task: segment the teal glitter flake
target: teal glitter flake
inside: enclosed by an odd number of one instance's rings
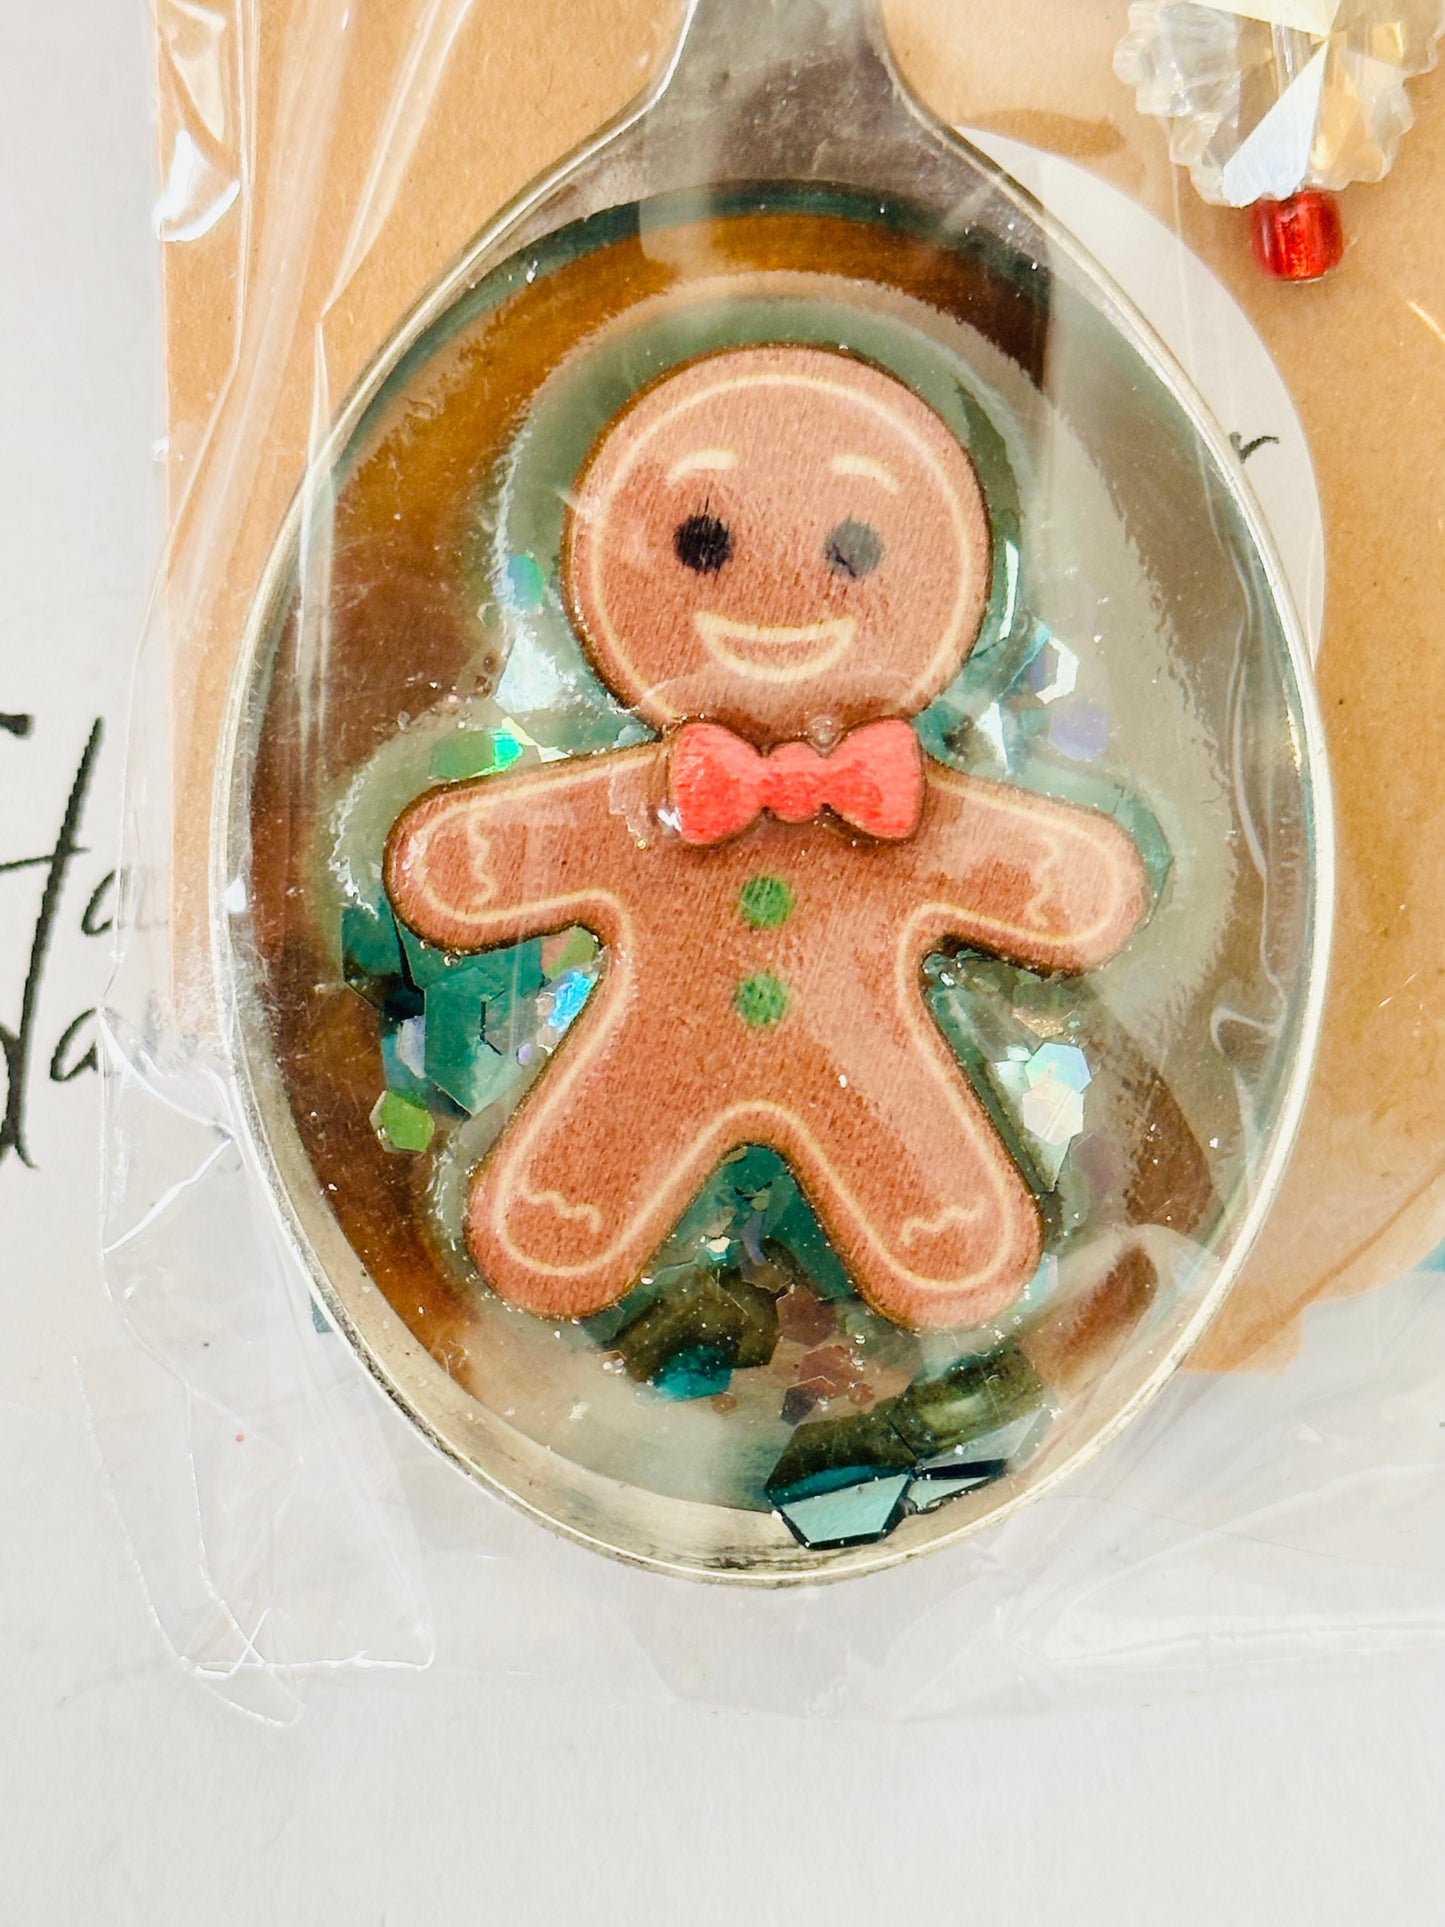
[[[535,996],[542,986],[541,941],[534,939],[516,946],[482,952],[451,953],[425,943],[403,924],[398,925],[408,978],[422,992],[449,977],[464,974],[477,984],[486,1002],[504,998],[521,1000]]]
[[[681,1264],[744,1267],[759,1263],[766,1247],[774,1247],[806,1275],[813,1291],[826,1300],[852,1298],[852,1284],[783,1158],[769,1147],[749,1146],[734,1154],[708,1179],[675,1228],[657,1261],[659,1268]]]
[[[999,703],[995,702],[986,707],[974,721],[973,727],[978,738],[988,746],[997,762],[1007,771],[1012,770],[1016,756],[1015,748],[1007,733],[1004,714]]]
[[[368,982],[400,977],[403,967],[397,924],[387,904],[349,903],[342,907],[340,930],[343,971],[346,981],[359,988]]]
[[[798,1541],[813,1550],[836,1549],[879,1540],[891,1531],[900,1517],[909,1484],[907,1474],[898,1474],[779,1504],[777,1510]]]
[[[491,980],[485,969],[458,969],[431,985],[426,992],[425,1027],[425,1073],[432,1083],[472,1116],[503,1095],[516,1070],[510,1059],[487,1042],[482,1034],[486,999]]]
[[[425,945],[403,929],[403,943],[413,981],[420,981],[425,997],[424,1070],[429,1083],[471,1115],[506,1096],[520,1074],[511,1047],[511,1031],[519,1020],[519,1010],[543,985],[539,941],[497,951],[454,957]]]
[[[917,1470],[918,1454],[904,1439],[892,1421],[891,1407],[898,1401],[885,1401],[870,1412],[834,1419],[821,1419],[799,1426],[765,1483],[765,1492],[775,1506],[899,1472],[911,1475]]]
[[[1029,1412],[1010,1423],[974,1439],[921,1466],[907,1493],[910,1508],[916,1511],[932,1511],[947,1500],[996,1481],[1026,1456],[1045,1430],[1046,1414]]]
[[[992,1469],[981,1471],[971,1468],[958,1473],[943,1474],[913,1480],[908,1486],[907,1495],[909,1510],[920,1513],[934,1512],[949,1501],[992,1482],[997,1475]]]
[[[523,1079],[515,1044],[536,1026],[532,1001],[542,989],[541,940],[481,953],[452,954],[425,944],[395,918],[384,899],[380,905],[346,905],[341,914],[342,947],[346,980],[379,1008],[379,1042],[386,1093],[428,1110],[443,1121],[457,1109],[471,1115],[510,1095]],[[566,996],[576,998],[580,991],[569,983]]]
[[[717,1346],[698,1345],[677,1353],[659,1368],[652,1380],[655,1389],[665,1397],[681,1401],[711,1396],[726,1390],[732,1375],[733,1361],[725,1350]]]
[[[397,923],[408,978],[420,990],[424,991],[444,977],[453,966],[454,960],[448,953],[425,943],[404,924]]]

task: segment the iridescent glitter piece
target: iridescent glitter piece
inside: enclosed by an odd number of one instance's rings
[[[1168,122],[1172,158],[1189,169],[1196,189],[1210,203],[1244,207],[1263,200],[1286,200],[1305,189],[1339,190],[1356,181],[1378,181],[1388,172],[1414,115],[1404,83],[1433,67],[1445,17],[1443,0],[1149,0],[1137,0],[1129,9],[1130,30],[1116,50],[1116,72],[1137,91],[1139,109]]]
[[[1049,637],[1030,661],[1026,673],[1029,686],[1040,702],[1050,705],[1072,695],[1077,685],[1080,664],[1078,655],[1055,638]]]
[[[1064,702],[1051,716],[1049,728],[1049,741],[1052,747],[1073,760],[1081,762],[1094,761],[1103,754],[1108,745],[1110,733],[1110,722],[1107,712],[1096,704],[1081,699]]]
[[[1057,1182],[1068,1148],[1084,1128],[1084,1094],[1093,1078],[1085,1053],[1077,1046],[1049,1041],[1031,1054],[1021,1047],[1012,1048],[1008,1057],[992,1066],[995,1079],[1015,1102],[1020,1123],[1028,1133],[1043,1176],[1051,1186]]]

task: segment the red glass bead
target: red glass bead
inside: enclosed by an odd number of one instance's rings
[[[1285,281],[1310,281],[1320,278],[1339,264],[1345,246],[1339,205],[1333,193],[1306,189],[1282,201],[1264,200],[1255,204],[1252,211],[1252,240],[1254,256],[1263,273]]]

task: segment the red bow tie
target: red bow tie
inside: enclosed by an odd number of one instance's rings
[[[729,729],[713,724],[688,724],[677,734],[671,757],[671,797],[681,838],[694,845],[712,845],[748,827],[764,810],[794,825],[814,820],[825,807],[851,825],[878,839],[901,840],[917,829],[923,798],[923,777],[919,742],[907,721],[887,720],[854,729],[825,757],[803,741],[786,742],[764,754]]]

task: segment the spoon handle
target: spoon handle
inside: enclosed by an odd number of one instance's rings
[[[799,115],[825,144],[845,130],[856,133],[879,115],[896,111],[898,85],[892,68],[877,0],[691,0],[666,90],[673,104],[704,108],[710,100],[748,101],[748,132],[766,149],[772,129],[787,120],[795,152],[800,143]]]

